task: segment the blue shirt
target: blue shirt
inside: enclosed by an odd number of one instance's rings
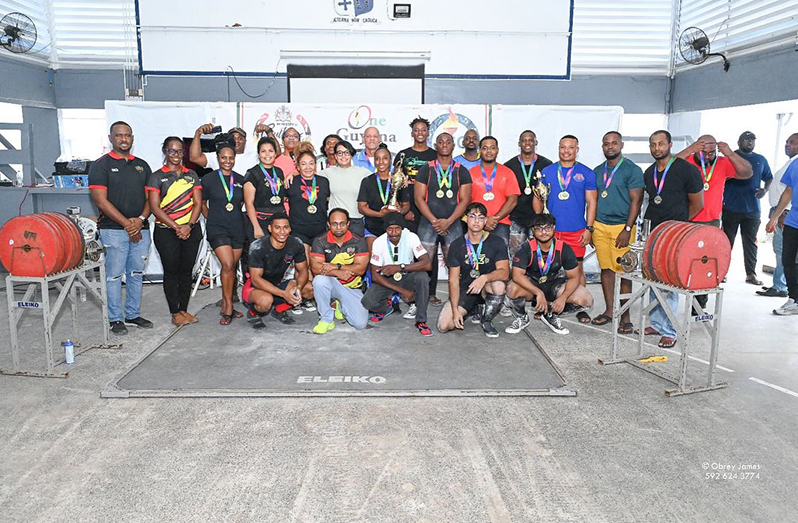
[[[761,187],[761,183],[772,180],[773,176],[769,165],[765,157],[754,152],[747,154],[737,151],[738,154],[752,165],[753,175],[748,179],[742,179],[728,178],[726,182],[723,197],[723,210],[736,213],[747,214],[762,214],[759,200],[756,196],[756,191]]]
[[[547,201],[548,210],[556,218],[556,229],[561,232],[575,232],[584,229],[587,225],[585,216],[586,206],[585,192],[589,190],[597,191],[595,172],[587,166],[579,162],[575,163],[569,184],[566,191],[569,195],[568,199],[562,200],[558,196],[561,190],[558,178],[559,161],[541,170],[541,183],[550,185],[551,191]],[[563,180],[567,180],[569,168],[561,168]]]
[[[781,182],[792,189],[791,204],[792,206],[790,211],[785,220],[785,225],[798,229],[798,162],[792,162],[783,176]]]
[[[370,158],[366,153],[365,148],[355,154],[352,159],[352,165],[363,168],[367,169],[371,173],[377,172],[373,162],[373,157]],[[393,161],[395,155],[391,154],[391,163],[390,172],[393,173],[394,169]]]
[[[458,163],[466,167],[467,171],[474,167],[480,164],[480,159],[479,154],[476,160],[472,161],[466,158],[461,154],[454,158],[453,160]]]

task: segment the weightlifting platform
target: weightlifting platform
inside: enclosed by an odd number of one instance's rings
[[[441,334],[426,338],[419,335],[412,321],[394,313],[379,324],[358,333],[344,321],[338,321],[335,329],[324,335],[315,335],[310,331],[319,319],[316,311],[294,316],[297,324],[286,326],[271,317],[264,319],[267,328],[255,332],[244,319],[235,319],[230,326],[219,326],[219,308],[209,305],[196,314],[201,322],[178,328],[100,395],[105,398],[188,397],[395,396],[576,396],[576,391],[568,387],[562,374],[529,331],[511,335],[502,331],[512,318],[497,318],[495,323],[501,334],[499,338],[487,339],[478,326],[467,321],[465,331]],[[429,324],[434,327],[440,308],[429,306]]]

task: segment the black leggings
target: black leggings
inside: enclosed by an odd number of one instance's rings
[[[188,239],[180,240],[172,229],[156,226],[154,232],[153,238],[160,257],[163,269],[163,288],[169,308],[171,314],[187,310],[192,286],[192,272],[202,238],[202,232],[199,226],[194,227]]]
[[[798,301],[798,229],[785,224],[783,231],[783,239],[782,262],[788,289],[789,298]]]

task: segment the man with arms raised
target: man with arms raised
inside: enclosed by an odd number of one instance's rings
[[[488,337],[498,337],[499,333],[491,322],[500,309],[505,294],[505,283],[509,276],[509,263],[506,245],[499,237],[484,230],[487,217],[487,209],[481,202],[467,204],[466,215],[468,231],[465,236],[460,236],[451,244],[446,257],[449,270],[449,299],[443,307],[438,322],[438,327],[441,332],[464,328],[464,317],[481,302],[485,304],[480,320],[483,331]]]

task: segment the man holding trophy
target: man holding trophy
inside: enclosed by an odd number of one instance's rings
[[[403,215],[408,212],[410,195],[403,170],[400,168],[391,173],[391,154],[385,144],[380,144],[374,154],[376,172],[362,180],[358,196],[358,210],[365,218],[365,238],[370,252],[375,239],[385,233],[383,218],[390,212],[398,212]],[[403,158],[397,158],[397,164]]]

